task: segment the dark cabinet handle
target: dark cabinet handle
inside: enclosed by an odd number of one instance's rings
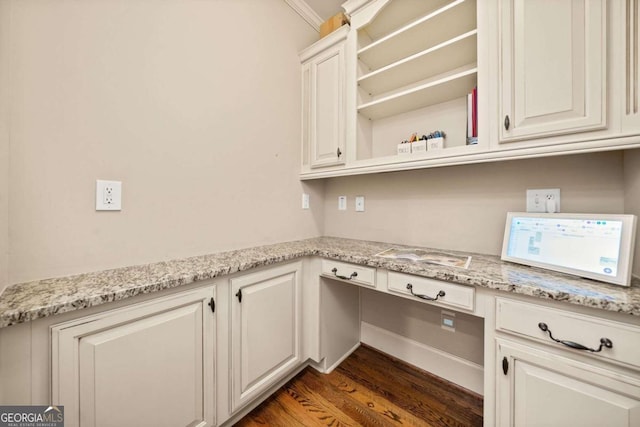
[[[613,345],[611,340],[607,338],[600,338],[600,346],[596,349],[590,348],[578,343],[571,341],[566,340],[562,340],[554,338],[551,331],[546,323],[541,322],[537,325],[543,332],[547,332],[550,338],[554,341],[569,347],[577,350],[581,350],[593,352],[598,352],[602,351],[603,347],[611,349]]]
[[[357,277],[357,272],[354,271],[349,277],[337,274],[337,268],[334,268],[331,270],[337,278],[345,280],[351,280],[356,277]]]
[[[238,299],[239,303],[243,302],[242,301],[242,291],[240,288],[237,293],[235,295]]]
[[[343,154],[342,153],[339,147],[338,146],[336,153],[338,158],[339,157]]]
[[[508,115],[506,115],[504,121],[505,130],[509,130],[510,124],[510,120]]]
[[[430,301],[434,301],[438,300],[439,297],[444,297],[446,293],[442,290],[439,291],[435,297],[430,297],[426,295],[419,294],[415,294],[412,289],[414,289],[413,288],[412,284],[408,283],[406,287],[410,292],[411,294],[412,295],[422,299]]]
[[[502,368],[504,375],[507,375],[509,367],[509,363],[507,358],[505,357],[503,357],[502,364]]]

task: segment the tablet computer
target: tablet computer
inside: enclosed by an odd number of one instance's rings
[[[637,218],[633,215],[589,214],[553,214],[509,212],[507,215],[501,259],[521,264],[539,267],[624,286],[630,286]]]

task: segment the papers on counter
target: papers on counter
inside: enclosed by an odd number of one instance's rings
[[[393,259],[402,259],[415,262],[419,262],[467,269],[469,267],[472,257],[470,256],[465,256],[455,255],[444,252],[423,250],[424,249],[407,249],[391,248],[375,255],[381,257]]]

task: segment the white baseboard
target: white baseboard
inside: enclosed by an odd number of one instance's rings
[[[389,331],[365,322],[361,322],[361,342],[431,373],[477,393],[483,396],[483,367],[477,364]]]
[[[361,345],[359,341],[355,346],[350,349],[331,366],[327,368],[323,367],[324,363],[324,359],[320,364],[316,364],[312,363],[311,366],[318,371],[324,374],[329,374],[337,367],[348,357]]]

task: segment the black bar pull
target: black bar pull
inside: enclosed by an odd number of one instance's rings
[[[239,298],[238,299],[239,303],[243,302],[242,301],[242,291],[240,288],[237,293],[234,295]]]
[[[342,153],[339,147],[338,147],[336,151],[337,157],[339,157],[343,154]]]
[[[213,297],[212,296],[208,304],[211,308],[212,312],[215,313],[215,301]]]
[[[503,357],[502,364],[502,368],[504,375],[507,375],[509,367],[509,363],[507,358],[505,357]]]
[[[434,301],[438,300],[439,297],[444,297],[445,295],[445,291],[441,290],[437,293],[436,297],[430,297],[426,295],[419,294],[415,294],[412,289],[414,289],[413,288],[412,284],[408,283],[406,287],[407,291],[408,289],[412,295],[422,299],[430,301]]]
[[[604,337],[600,339],[600,345],[597,350],[572,341],[564,340],[557,339],[553,336],[551,331],[546,323],[541,322],[537,325],[543,332],[547,332],[550,338],[554,341],[574,349],[579,350],[589,351],[594,353],[602,351],[603,347],[609,349],[613,347],[612,341],[609,339]]]
[[[510,120],[508,115],[506,115],[504,121],[505,130],[509,130],[510,124]]]
[[[351,275],[347,277],[348,276],[338,275],[337,272],[337,268],[333,268],[331,271],[333,272],[336,277],[345,280],[351,280],[356,277],[357,277],[357,272],[354,271]]]

